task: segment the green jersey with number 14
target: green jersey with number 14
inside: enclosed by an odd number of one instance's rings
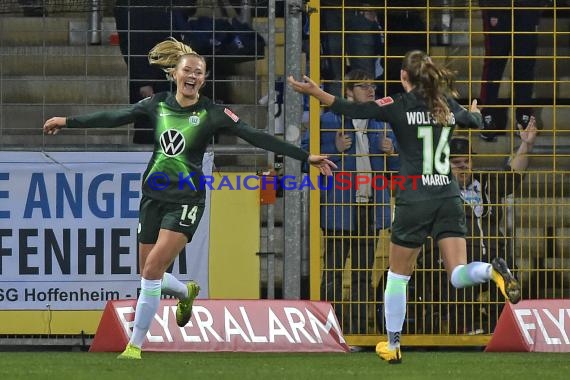
[[[461,106],[453,99],[448,98],[448,102],[451,112],[450,118],[446,124],[438,124],[432,118],[426,103],[418,94],[413,92],[398,94],[392,97],[386,97],[373,102],[361,103],[350,102],[337,97],[331,107],[332,111],[357,119],[374,119],[389,122],[394,132],[400,148],[399,152],[401,165],[399,175],[394,177],[393,185],[396,191],[396,204],[454,197],[460,195],[458,184],[451,171],[449,158],[450,150],[448,145],[456,125],[468,127],[482,128],[482,118],[480,113],[470,112]]]

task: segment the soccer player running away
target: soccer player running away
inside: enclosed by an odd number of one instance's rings
[[[366,103],[356,103],[337,98],[321,89],[314,81],[307,77],[301,82],[289,76],[288,81],[295,91],[313,96],[333,111],[353,118],[366,119],[376,119],[390,123],[400,146],[401,176],[407,179],[396,190],[395,213],[392,230],[389,259],[389,268],[384,297],[385,322],[389,341],[377,343],[376,351],[380,358],[391,363],[401,363],[400,339],[406,312],[406,296],[407,286],[422,245],[429,234],[437,243],[452,286],[462,288],[494,281],[504,296],[514,304],[520,300],[520,286],[502,258],[494,258],[491,264],[473,261],[467,264],[465,215],[458,184],[451,171],[449,157],[450,152],[449,143],[456,124],[469,127],[482,128],[482,118],[475,99],[468,112],[453,99],[457,94],[453,87],[454,73],[434,62],[422,51],[415,50],[407,53],[403,60],[400,78],[405,92]]]
[[[47,120],[42,128],[46,134],[57,134],[61,128],[114,127],[131,123],[140,118],[147,118],[154,126],[154,151],[143,177],[138,233],[141,291],[137,302],[133,331],[127,346],[119,358],[140,359],[142,344],[159,305],[161,292],[179,298],[176,313],[177,324],[183,328],[191,318],[192,305],[200,290],[199,285],[193,281],[184,284],[165,271],[194,235],[204,210],[206,191],[198,182],[203,176],[202,169],[203,154],[216,132],[236,135],[253,145],[309,163],[325,175],[332,175],[331,169],[337,167],[326,156],[312,155],[302,149],[252,127],[240,119],[227,108],[215,104],[209,99],[198,94],[206,79],[206,60],[186,45],[174,39],[169,39],[157,44],[149,53],[149,63],[161,67],[176,85],[176,93],[164,92],[156,94],[124,109],[71,117],[54,117]],[[190,175],[194,186],[186,183]],[[162,175],[162,180],[156,178],[154,173]]]

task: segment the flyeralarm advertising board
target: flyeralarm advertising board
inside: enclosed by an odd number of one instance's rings
[[[143,345],[143,351],[199,352],[218,351],[262,352],[347,352],[349,348],[345,340],[331,305],[327,302],[288,300],[196,300],[193,307],[191,321],[184,327],[177,326],[175,316],[176,300],[162,300]],[[123,350],[132,331],[136,301],[132,300],[108,301],[90,350],[94,352],[110,351],[119,352]]]
[[[492,337],[485,350],[489,352],[570,352],[570,300],[562,299],[553,299],[549,300],[528,300],[522,301],[515,305],[509,303],[504,307]]]

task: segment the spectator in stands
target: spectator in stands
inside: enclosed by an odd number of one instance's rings
[[[349,58],[349,64],[350,70],[361,70],[369,73],[373,73],[373,80],[382,79],[384,71],[382,58],[384,55],[384,37],[376,10],[369,8],[370,3],[363,3],[361,9],[352,10],[348,17],[346,17],[346,30],[352,33],[347,33],[345,45],[346,53]]]
[[[321,227],[324,233],[325,245],[323,272],[321,286],[321,299],[332,302],[339,320],[346,326],[343,331],[355,334],[368,334],[368,312],[371,299],[371,277],[377,243],[380,231],[389,228],[391,222],[390,199],[390,191],[388,186],[381,190],[382,181],[377,181],[379,186],[372,187],[371,182],[356,189],[353,185],[344,190],[334,185],[327,189],[321,190]],[[355,184],[356,176],[366,176],[371,179],[375,174],[387,174],[387,170],[398,171],[397,145],[394,135],[387,125],[372,119],[351,119],[329,111],[321,115],[320,149],[322,153],[329,155],[345,178]],[[357,69],[349,72],[345,77],[345,91],[347,99],[359,103],[375,100],[375,87],[373,83],[374,78],[371,74]],[[342,287],[343,272],[349,253],[351,265],[350,303],[348,307],[348,318],[343,318]],[[308,149],[310,131],[308,130],[302,142],[302,147]]]
[[[518,129],[525,129],[534,113],[532,106],[535,69],[538,41],[537,29],[542,11],[539,7],[545,6],[546,0],[478,0],[482,10],[482,16],[485,46],[485,56],[481,78],[480,101],[486,107],[482,109],[485,130],[480,133],[480,137],[487,142],[495,141],[497,134],[506,129],[507,119],[506,107],[499,107],[499,89],[509,55],[512,54],[512,79],[514,83],[512,96],[515,109],[515,121]]]
[[[176,314],[177,325],[184,327],[191,318],[192,304],[200,289],[197,283],[192,281],[185,285],[165,271],[192,238],[204,211],[206,190],[197,183],[202,173],[201,167],[204,152],[215,133],[220,132],[235,135],[256,146],[303,161],[319,168],[322,174],[331,175],[336,165],[323,156],[311,155],[303,149],[249,126],[229,109],[215,104],[199,92],[206,80],[206,61],[188,46],[172,38],[157,44],[149,53],[148,58],[150,63],[163,69],[176,86],[176,93],[166,92],[159,93],[123,109],[72,117],[54,117],[47,120],[42,128],[46,134],[57,134],[61,128],[114,127],[127,124],[139,119],[146,119],[155,127],[154,153],[143,176],[142,197],[140,205],[138,239],[141,280],[141,291],[137,302],[133,331],[129,343],[120,358],[141,359],[141,347],[159,305],[161,292],[179,298]],[[179,181],[181,175],[186,181]]]
[[[44,5],[46,0],[18,0],[18,2],[22,8],[24,16],[31,17],[40,17],[47,16],[47,10]]]
[[[337,96],[341,96],[341,80],[343,73],[353,69],[360,69],[373,73],[376,80],[387,79],[386,92],[384,86],[378,86],[376,95],[380,97],[387,93],[395,93],[401,91],[400,79],[401,59],[409,50],[427,50],[426,0],[391,0],[379,1],[345,0],[341,3],[346,7],[359,7],[359,9],[349,8],[345,10],[343,26],[343,15],[338,0],[321,0],[321,18],[322,54],[340,57],[321,59],[321,78],[330,81],[324,83],[324,90]],[[345,31],[344,52],[341,36]],[[388,24],[383,27],[381,21],[385,19]],[[381,12],[386,4],[386,16]],[[346,60],[343,66],[343,53]]]
[[[384,71],[382,58],[384,54],[384,38],[381,25],[376,11],[370,8],[370,2],[354,1],[345,1],[344,6],[358,6],[363,8],[356,9],[352,8],[345,9],[343,19],[343,13],[338,1],[324,0],[320,3],[324,7],[321,12],[321,30],[327,33],[322,33],[322,54],[328,56],[337,56],[322,59],[322,77],[331,81],[324,84],[327,91],[341,97],[341,81],[345,72],[357,69],[370,73],[374,73],[374,80],[382,79]],[[344,65],[341,57],[344,54],[348,59]],[[344,30],[344,46],[342,39]]]
[[[161,70],[148,65],[147,53],[157,43],[172,35],[170,2],[166,3],[161,0],[116,0],[114,14],[121,52],[128,68],[129,84],[129,103],[133,104],[156,93],[170,90],[170,84]],[[154,140],[153,126],[149,121],[140,119],[134,122],[134,129],[133,142],[137,144],[152,144]]]
[[[385,0],[387,8],[386,23],[386,68],[385,77],[387,81],[385,94],[393,94],[401,91],[400,77],[400,73],[402,58],[408,51],[415,50],[421,50],[426,51],[428,48],[428,31],[426,22],[427,4],[426,0]],[[382,15],[379,19],[383,19]]]
[[[450,143],[450,162],[453,173],[458,181],[466,212],[467,228],[467,244],[468,260],[473,261],[491,260],[497,257],[504,258],[512,269],[517,265],[511,253],[509,241],[504,235],[508,232],[507,220],[505,220],[505,197],[514,193],[520,185],[529,162],[528,155],[532,150],[537,135],[536,120],[532,116],[525,130],[520,131],[521,144],[512,158],[501,171],[494,171],[472,174],[472,156],[476,153],[472,152],[469,139],[454,137]],[[444,300],[446,294],[450,294],[450,300],[460,302],[457,306],[451,304],[449,312],[450,333],[493,333],[500,310],[496,292],[489,290],[486,284],[469,289],[459,289],[455,292],[444,291],[441,299]],[[472,303],[489,299],[484,311],[487,321],[483,322],[480,304]],[[432,252],[426,249],[426,256],[433,257],[425,262],[437,262],[438,251]],[[482,298],[482,294],[487,291],[489,297]]]

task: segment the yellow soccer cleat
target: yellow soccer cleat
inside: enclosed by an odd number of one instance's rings
[[[515,278],[510,271],[505,261],[501,258],[496,257],[492,261],[492,271],[491,275],[492,279],[496,284],[505,298],[509,300],[513,305],[519,302],[521,298],[521,290],[519,282]]]
[[[386,361],[390,364],[400,364],[402,361],[401,352],[399,347],[395,349],[389,349],[387,342],[379,342],[376,346],[376,353],[381,359]]]
[[[129,343],[126,347],[124,351],[116,358],[118,359],[141,360],[141,348],[138,347]]]
[[[189,321],[191,319],[193,302],[199,293],[200,289],[199,285],[195,281],[191,281],[187,283],[188,293],[188,297],[184,300],[179,300],[176,311],[176,322],[179,327],[184,327]]]

